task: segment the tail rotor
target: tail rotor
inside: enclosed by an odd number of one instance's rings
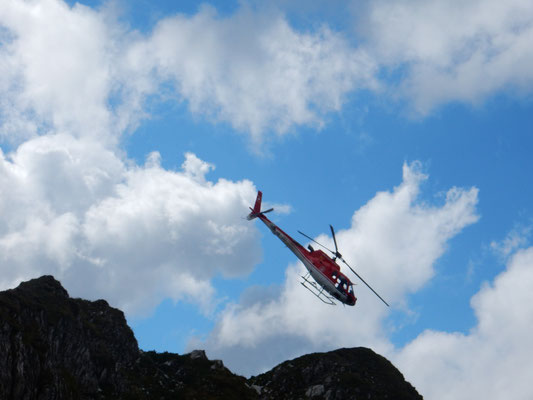
[[[258,217],[260,215],[262,215],[270,212],[274,210],[274,208],[271,208],[267,210],[261,212],[262,192],[258,191],[257,197],[255,203],[254,208],[249,207],[251,211],[250,213],[247,217],[248,221]]]

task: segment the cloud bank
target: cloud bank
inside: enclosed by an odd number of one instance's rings
[[[114,128],[116,117],[110,109],[108,103],[117,77],[112,65],[116,62],[116,40],[112,26],[108,25],[102,15],[92,9],[80,5],[70,8],[64,2],[53,0],[26,2],[7,0],[0,5],[0,99],[0,127],[1,137],[17,144],[30,137],[56,129],[77,136],[99,137],[99,140],[108,140]]]
[[[289,133],[299,126],[319,128],[324,125],[328,113],[342,111],[349,98],[364,90],[393,101],[408,102],[410,111],[423,116],[451,101],[478,104],[493,95],[510,89],[528,96],[533,86],[533,51],[530,45],[533,35],[533,8],[528,0],[515,0],[507,2],[473,0],[456,5],[445,1],[380,1],[354,5],[354,31],[339,32],[323,23],[306,32],[294,28],[283,12],[243,3],[232,15],[219,15],[215,8],[205,4],[193,15],[177,15],[160,19],[150,32],[142,33],[120,21],[116,8],[106,7],[97,10],[78,4],[72,7],[60,0],[43,0],[28,2],[5,0],[0,7],[0,137],[18,144],[30,137],[56,129],[78,136],[96,136],[115,145],[124,131],[133,131],[143,119],[150,116],[148,103],[170,101],[185,105],[193,114],[208,118],[214,123],[226,123],[247,136],[256,145],[273,136]]]
[[[21,281],[46,273],[61,279],[72,294],[92,299],[102,297],[131,314],[148,313],[165,298],[194,301],[208,311],[214,295],[210,280],[215,276],[235,277],[248,274],[258,261],[259,253],[257,231],[242,219],[255,194],[255,188],[250,181],[209,181],[205,174],[213,167],[187,152],[181,171],[164,170],[160,165],[158,153],[152,153],[143,166],[131,166],[121,160],[112,152],[91,141],[58,135],[47,135],[26,142],[8,157],[0,153],[0,255],[2,270],[0,286],[4,288],[12,287]]]
[[[192,113],[209,117],[212,121],[228,123],[236,130],[250,135],[253,142],[261,142],[264,135],[288,133],[294,125],[322,126],[326,112],[340,111],[348,93],[358,89],[376,87],[375,64],[364,49],[353,49],[342,35],[324,26],[312,32],[303,33],[293,29],[280,11],[265,15],[245,5],[231,16],[219,16],[214,8],[206,5],[193,16],[178,15],[159,20],[152,32],[142,34],[120,23],[110,7],[97,11],[79,4],[70,7],[60,0],[41,0],[33,3],[10,0],[0,4],[0,59],[0,90],[2,94],[0,131],[4,137],[21,140],[47,131],[51,128],[61,129],[76,135],[102,136],[112,141],[126,130],[135,128],[142,118],[147,117],[146,104],[147,100],[185,102]]]
[[[255,141],[271,130],[279,134],[287,133],[293,125],[306,125],[319,126],[323,124],[323,115],[328,112],[340,110],[348,93],[357,89],[377,87],[377,83],[374,77],[375,65],[364,50],[351,48],[343,36],[324,26],[314,32],[302,33],[292,28],[281,13],[260,14],[245,6],[230,17],[219,17],[213,7],[205,6],[193,17],[179,16],[160,20],[150,37],[131,48],[127,56],[139,70],[146,71],[154,70],[155,74],[174,83],[179,94],[187,101],[192,112],[205,114],[218,121],[229,122],[236,130],[249,133]]]
[[[511,91],[523,95],[530,95],[533,88],[533,50],[530,44],[533,39],[533,5],[529,0],[496,1],[469,0],[457,3],[444,0],[426,1],[401,1],[380,0],[372,2],[361,12],[358,2],[353,3],[357,16],[358,30],[367,42],[365,46],[377,63],[387,71],[400,73],[395,86],[391,86],[391,94],[397,98],[409,100],[413,112],[422,117],[441,106],[452,102],[479,104],[494,94]]]
[[[516,251],[509,261],[506,269],[490,284],[486,284],[472,299],[471,304],[478,320],[477,325],[467,334],[432,331],[425,331],[413,341],[400,350],[394,359],[401,370],[426,397],[442,399],[460,399],[477,398],[498,399],[502,398],[527,399],[531,397],[531,388],[529,381],[533,348],[530,338],[530,328],[533,323],[533,309],[531,305],[531,283],[533,279],[533,247]]]

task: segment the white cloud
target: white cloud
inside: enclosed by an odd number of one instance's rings
[[[467,334],[425,331],[412,342],[399,351],[394,360],[404,374],[427,398],[438,399],[469,399],[473,398],[496,399],[508,398],[517,399],[530,399],[533,395],[533,391],[530,384],[530,373],[533,366],[531,359],[533,352],[533,345],[531,341],[531,326],[533,326],[533,313],[531,287],[533,280],[533,248],[518,251],[510,260],[506,270],[499,275],[491,285],[485,285],[473,298],[471,302],[478,319],[478,325]]]
[[[341,111],[348,95],[362,89],[385,93],[388,98],[409,98],[414,112],[424,115],[440,105],[453,101],[479,103],[488,96],[511,87],[517,92],[528,94],[533,87],[533,53],[530,46],[533,36],[533,8],[528,0],[507,2],[473,0],[456,5],[445,1],[390,2],[384,0],[357,7],[357,37],[336,31],[323,24],[304,32],[296,30],[282,13],[244,4],[232,14],[221,16],[211,6],[202,6],[194,16],[178,15],[161,19],[149,34],[140,33],[121,23],[112,6],[96,10],[78,4],[71,8],[61,0],[42,0],[30,2],[7,0],[0,4],[0,136],[17,144],[34,135],[59,130],[79,136],[95,136],[114,144],[125,130],[132,129],[149,114],[145,103],[150,97],[162,101],[184,102],[194,114],[229,124],[235,129],[250,135],[255,144],[275,134],[285,134],[302,125],[321,128],[328,112]],[[384,71],[400,72],[397,85],[377,76]],[[390,91],[381,92],[388,84]]]
[[[263,300],[248,301],[248,295],[241,304],[230,304],[222,314],[213,332],[202,345],[206,347],[212,357],[221,357],[234,371],[247,374],[271,367],[282,360],[308,352],[333,349],[345,346],[363,345],[371,347],[380,352],[389,353],[392,349],[382,324],[389,310],[362,284],[357,287],[358,302],[354,309],[326,306],[310,295],[299,283],[303,268],[299,263],[287,269],[285,282],[279,294],[266,296]],[[351,228],[337,232],[337,239],[340,250],[345,258],[378,292],[395,306],[405,307],[406,296],[423,286],[434,274],[434,263],[444,252],[447,241],[458,233],[464,227],[476,221],[477,189],[450,189],[443,206],[430,206],[417,201],[420,185],[426,177],[419,170],[419,164],[404,165],[403,183],[391,192],[380,192],[363,207],[354,213]],[[325,235],[316,239],[330,248],[334,245]],[[190,347],[200,345],[194,340]]]
[[[502,2],[497,0],[475,0],[456,2],[443,0],[431,1],[397,1],[383,0],[371,2],[358,17],[358,27],[368,42],[365,46],[380,65],[401,72],[397,96],[406,96],[411,100],[414,111],[424,116],[440,105],[455,101],[477,104],[492,94],[510,89],[518,93],[529,94],[533,88],[533,51],[530,44],[533,40],[533,4],[527,0],[515,0]],[[357,1],[353,7],[360,12]]]
[[[312,32],[301,33],[292,28],[280,13],[265,14],[244,5],[230,16],[219,16],[213,7],[205,6],[193,16],[178,15],[160,20],[151,33],[144,35],[120,24],[111,7],[96,10],[77,4],[73,8],[58,0],[43,0],[28,2],[9,0],[0,4],[0,53],[1,135],[17,143],[34,135],[56,129],[67,131],[77,136],[88,135],[113,143],[124,130],[134,127],[147,114],[143,102],[152,95],[163,101],[185,101],[193,113],[231,124],[237,130],[250,134],[257,143],[272,132],[280,134],[288,132],[296,125],[322,126],[325,113],[340,110],[348,93],[358,89],[376,87],[375,64],[363,50],[353,49],[343,36],[324,26]],[[172,84],[174,90],[168,91],[168,83]]]
[[[528,241],[531,231],[531,226],[515,226],[503,240],[499,242],[493,240],[490,245],[491,249],[503,259],[505,260],[510,255],[516,251],[517,249],[526,247],[529,240]]]
[[[242,219],[255,196],[255,189],[250,181],[233,182],[222,179],[215,183],[206,179],[205,175],[212,167],[188,152],[182,171],[167,171],[158,164],[158,154],[151,154],[145,166],[129,166],[100,144],[87,139],[75,139],[67,135],[47,135],[25,142],[14,153],[0,158],[0,221],[1,287],[12,287],[22,280],[49,272],[62,281],[73,295],[89,298],[103,297],[131,314],[148,312],[164,298],[193,299],[207,310],[214,293],[210,280],[218,274],[228,277],[247,275],[259,259],[257,230]]]
[[[217,120],[228,122],[237,130],[249,132],[256,141],[271,130],[284,134],[294,125],[322,125],[324,113],[340,110],[347,94],[355,89],[375,87],[377,83],[374,77],[375,65],[364,51],[351,48],[343,37],[324,26],[311,33],[301,33],[292,28],[282,15],[274,13],[264,15],[245,6],[229,17],[218,16],[213,7],[203,6],[197,14],[191,17],[180,15],[162,20],[157,24],[152,35],[145,41],[133,46],[128,55],[132,63],[147,71],[153,69],[164,79],[169,79],[175,82],[178,92],[188,103],[193,112],[211,116]]]
[[[0,88],[2,96],[2,135],[18,136],[47,131],[50,127],[75,133],[107,138],[112,116],[107,106],[107,102],[113,78],[112,64],[114,42],[110,28],[99,13],[79,4],[70,9],[63,1],[43,0],[35,2],[26,2],[7,0],[0,4],[0,24],[3,28],[0,35],[1,42],[0,53],[3,76],[0,80]]]

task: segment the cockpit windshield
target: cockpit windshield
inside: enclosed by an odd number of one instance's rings
[[[334,283],[336,288],[341,291],[348,294],[353,294],[353,288],[351,283],[343,276],[338,276],[334,273],[332,276]]]

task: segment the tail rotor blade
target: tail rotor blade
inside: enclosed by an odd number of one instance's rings
[[[265,214],[270,212],[274,210],[274,208],[271,208],[265,211],[261,211],[261,214]]]
[[[356,271],[343,259],[342,258],[343,263],[363,282],[382,302],[389,307],[389,304],[372,288]]]

